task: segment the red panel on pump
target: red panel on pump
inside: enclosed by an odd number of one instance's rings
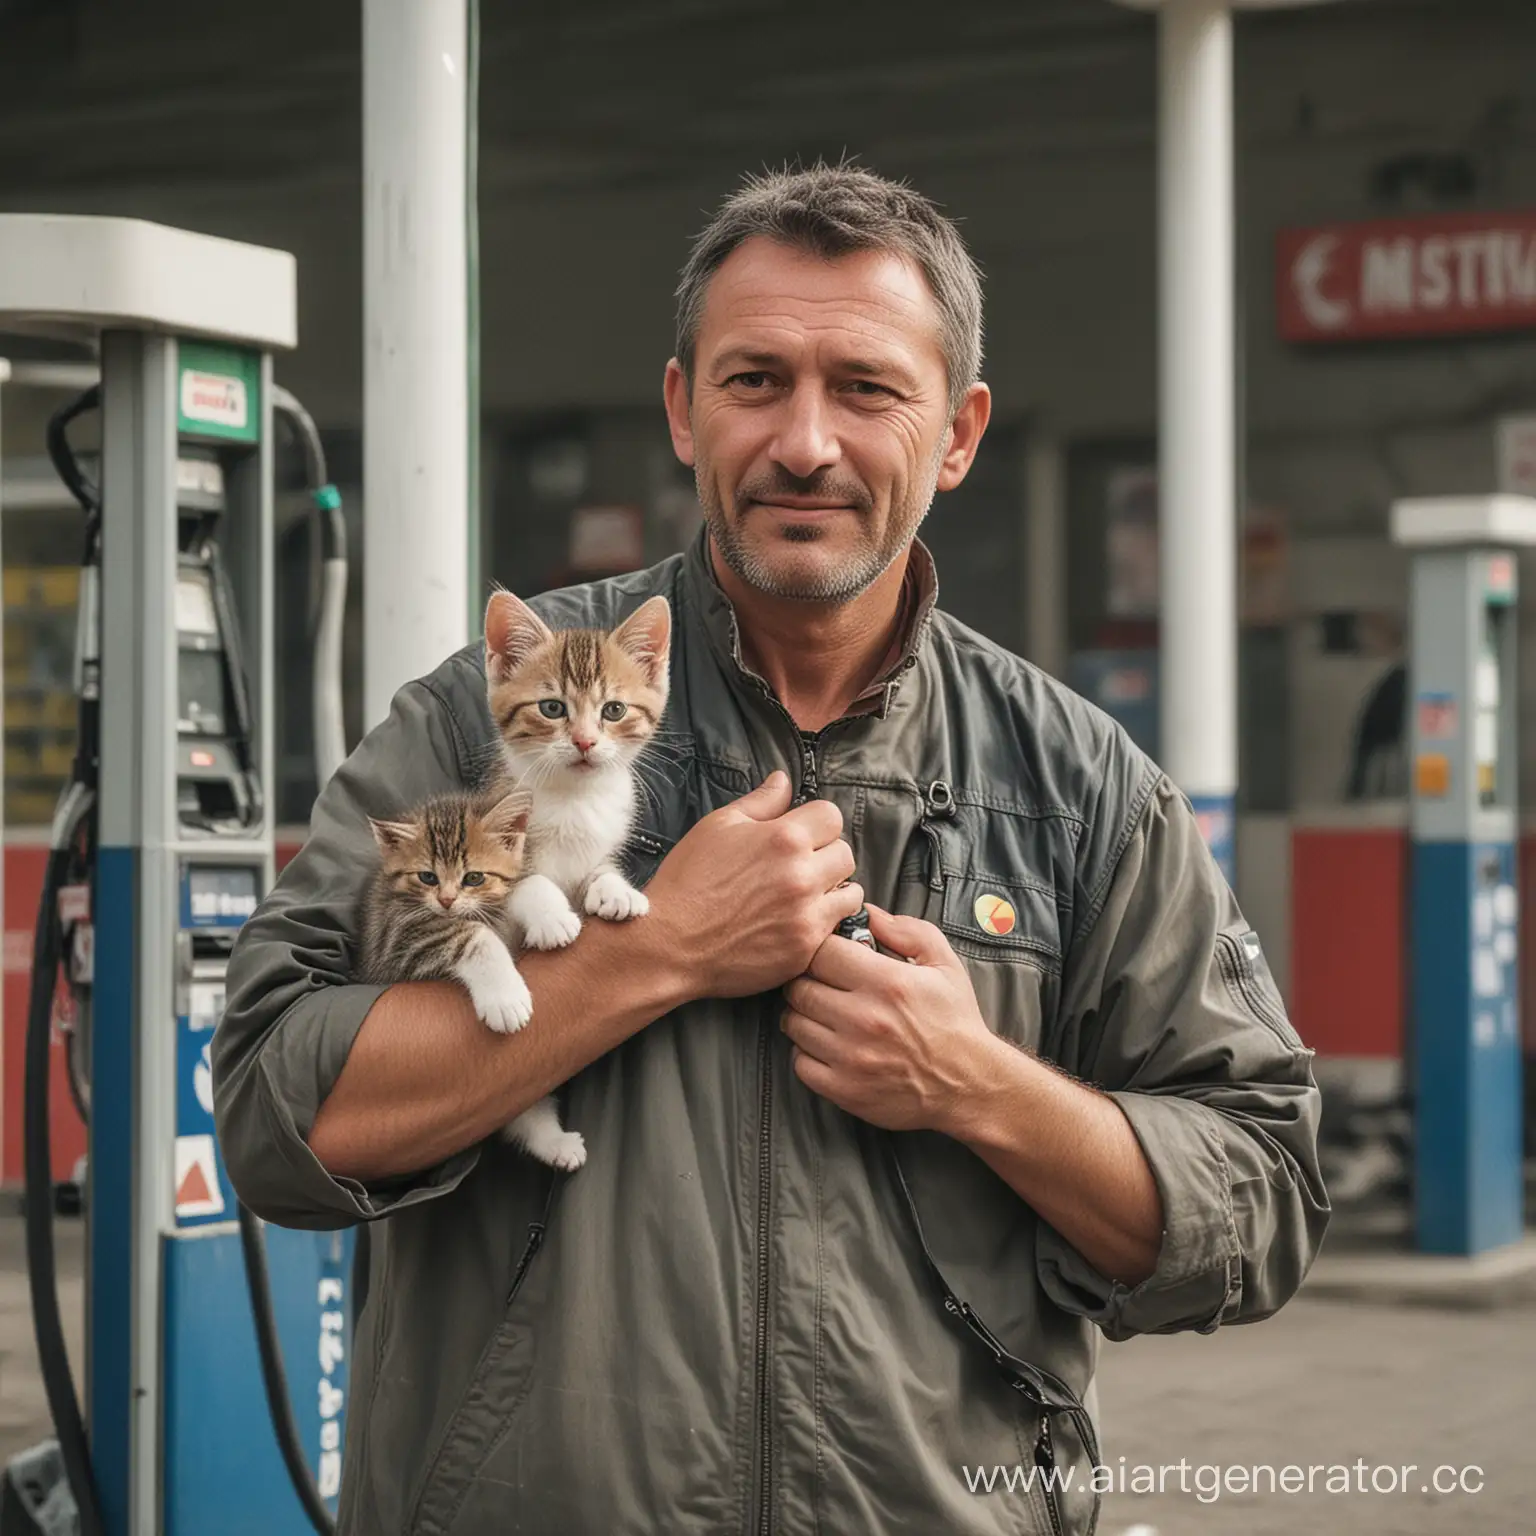
[[[3,1097],[0,1101],[0,1183],[19,1187],[23,1178],[23,1102],[25,1035],[30,993],[33,934],[48,853],[45,841],[32,844],[14,844],[4,849]],[[53,1037],[50,1100],[52,1139],[52,1171],[55,1181],[68,1179],[86,1148],[86,1131],[75,1110],[69,1091],[64,1045],[56,1030]]]
[[[1318,829],[1297,829],[1293,839],[1292,902],[1292,1001],[1294,1022],[1304,1041],[1321,1055],[1398,1058],[1402,1055],[1406,964],[1404,937],[1408,839],[1403,829]]]

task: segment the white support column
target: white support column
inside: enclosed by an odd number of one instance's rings
[[[1231,15],[1226,0],[1166,0],[1160,14],[1159,247],[1160,349],[1161,742],[1166,771],[1195,803],[1208,838],[1231,879],[1237,761],[1237,712],[1233,140]]]
[[[364,726],[370,728],[386,716],[394,690],[432,669],[470,638],[467,593],[470,539],[466,208],[470,195],[466,166],[467,0],[363,0],[364,299]]]

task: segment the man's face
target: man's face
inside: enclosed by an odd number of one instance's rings
[[[702,509],[716,545],[730,569],[752,588],[776,596],[823,602],[845,602],[866,589],[904,550],[938,490],[962,480],[985,428],[988,405],[985,386],[975,386],[951,424],[937,305],[919,268],[893,253],[859,252],[830,262],[758,237],[734,250],[710,283],[696,347],[691,401],[676,359],[669,365],[666,394],[674,444],[681,460],[694,468]]]

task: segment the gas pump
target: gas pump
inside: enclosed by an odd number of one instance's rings
[[[1468,1255],[1517,1241],[1523,1233],[1521,1053],[1518,1017],[1517,738],[1515,673],[1518,579],[1515,547],[1536,544],[1536,499],[1502,496],[1400,500],[1392,509],[1392,537],[1411,554],[1409,709],[1412,862],[1410,908],[1411,958],[1410,1082],[1415,1112],[1415,1211],[1417,1247],[1424,1252]]]
[[[273,403],[289,408],[314,479],[324,480],[318,437],[300,406],[271,382],[271,351],[296,344],[295,269],[290,255],[127,219],[0,215],[0,327],[84,340],[99,351],[101,383],[53,421],[49,453],[85,513],[77,681],[81,716],[74,770],[56,815],[37,939],[27,1061],[28,1247],[40,1357],[62,1458],[84,1536],[131,1536],[298,1532],[328,1525],[339,1483],[348,1329],[350,1239],[339,1234],[269,1232],[239,1208],[215,1140],[208,1053],[234,937],[272,881]],[[47,1123],[48,1015],[60,963],[66,959],[70,984],[89,994],[86,1387],[83,1419],[65,1356],[53,1278]],[[70,420],[97,408],[102,422],[99,487],[82,472],[69,445]],[[326,590],[336,598],[341,523],[333,487],[312,485],[325,524]],[[284,1386],[283,1355],[306,1366],[293,1405]],[[317,649],[334,656],[340,615],[330,611]],[[335,767],[340,728],[329,723],[322,748]]]

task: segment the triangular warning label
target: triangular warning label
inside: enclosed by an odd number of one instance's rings
[[[206,1203],[212,1198],[207,1181],[200,1163],[194,1162],[188,1170],[176,1192],[176,1203],[178,1207],[194,1203]]]
[[[175,1213],[178,1219],[219,1216],[225,1213],[225,1203],[217,1168],[217,1157],[213,1136],[209,1134],[177,1136],[175,1144],[174,1189]]]

